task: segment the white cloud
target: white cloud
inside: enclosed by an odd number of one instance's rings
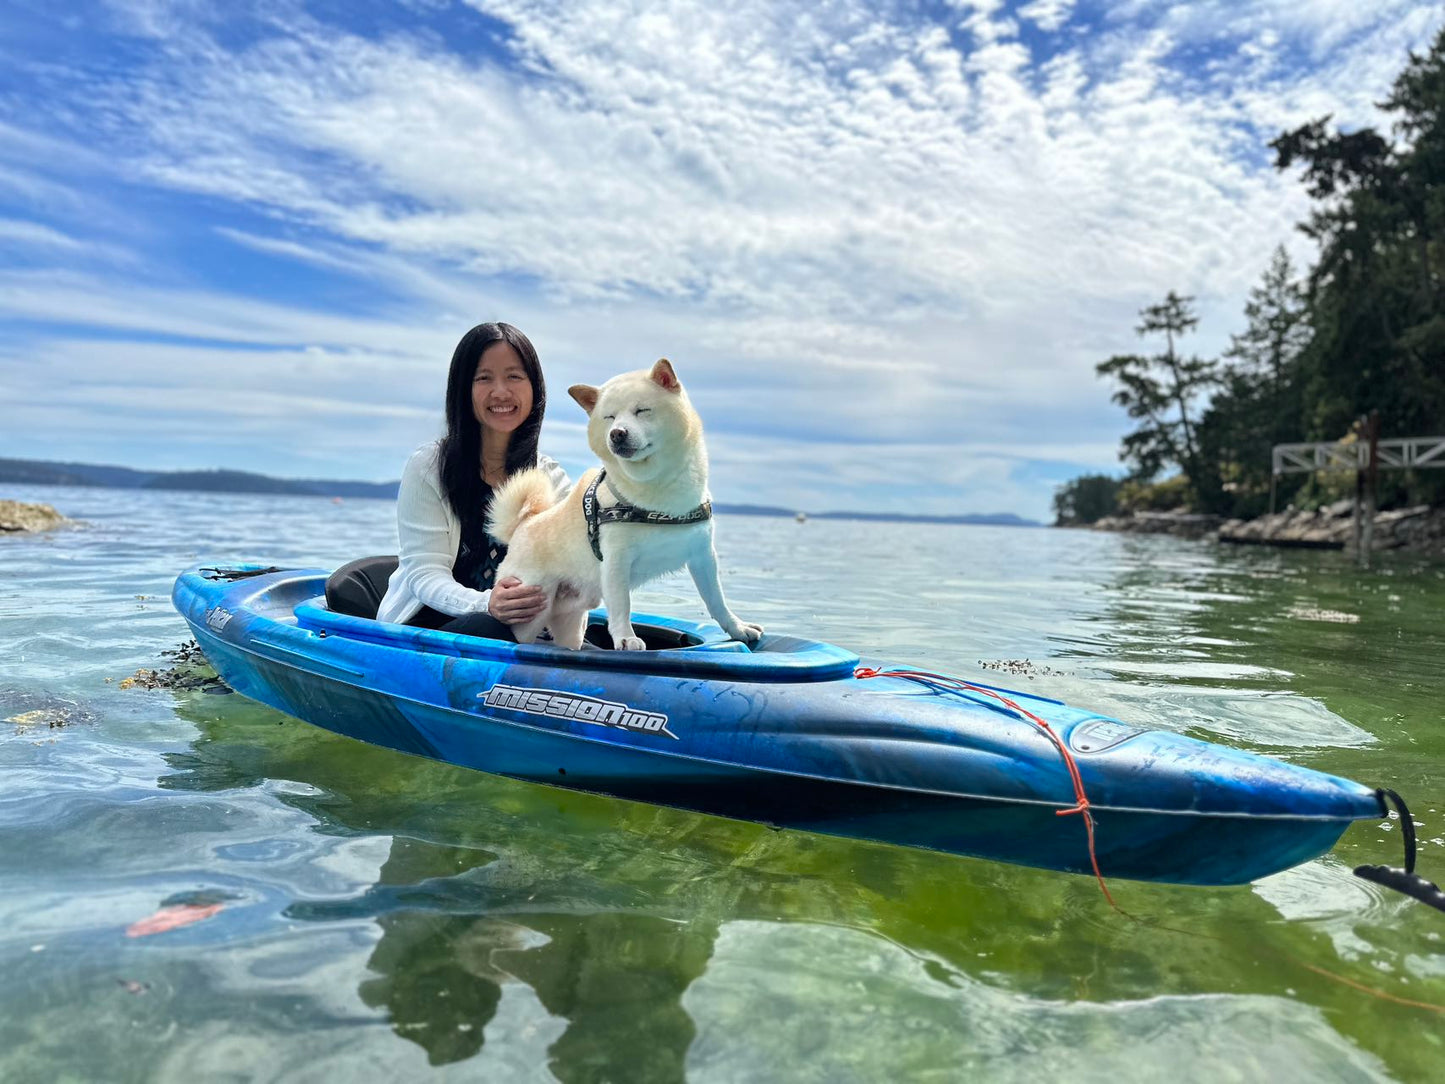
[[[935,30],[921,36],[894,25],[878,45],[875,25],[846,18],[773,43],[745,29],[758,10],[658,15],[497,3],[488,11],[513,23],[525,53],[554,77],[521,83],[497,69],[437,54],[411,41],[373,42],[303,31],[250,51],[225,68],[205,63],[187,73],[184,95],[157,84],[141,103],[161,150],[142,164],[160,182],[264,204],[350,238],[396,251],[459,261],[475,272],[535,274],[561,298],[630,297],[638,291],[786,315],[805,307],[845,322],[869,322],[876,306],[919,295],[940,310],[1033,294],[1037,281],[1097,281],[1111,293],[1137,296],[1172,275],[1190,290],[1237,292],[1240,283],[1217,276],[1241,235],[1284,237],[1306,203],[1291,180],[1237,164],[1239,127],[1279,123],[1261,104],[1277,93],[1272,83],[1201,96],[1178,88],[1166,61],[1176,39],[1163,30],[1133,41],[1122,64],[1105,70],[1083,49],[1053,58],[1043,93],[1033,83],[1027,49],[998,40],[963,54]],[[825,30],[874,62],[850,75],[830,64],[819,36]],[[1112,240],[1127,278],[1097,277],[1098,223]],[[1328,88],[1329,72],[1295,83]]]
[[[474,0],[472,7],[507,26],[515,57],[452,53],[424,33],[370,39],[282,11],[244,47],[222,48],[189,4],[138,7],[134,28],[165,43],[157,63],[123,84],[85,84],[111,122],[93,150],[129,181],[262,211],[274,226],[216,224],[218,242],[383,284],[396,301],[362,319],[193,290],[59,274],[6,278],[0,308],[15,317],[285,350],[324,346],[338,376],[351,352],[397,359],[403,373],[435,372],[463,327],[504,310],[542,342],[549,375],[593,381],[668,353],[714,412],[715,433],[746,435],[760,454],[819,464],[860,487],[870,475],[849,441],[865,441],[893,473],[934,471],[940,458],[991,463],[987,492],[1011,492],[1003,481],[1023,459],[1070,459],[1091,470],[1122,425],[1092,364],[1133,343],[1134,310],[1171,289],[1199,295],[1209,352],[1237,327],[1242,298],[1279,241],[1308,256],[1292,227],[1309,209],[1297,182],[1268,168],[1265,140],[1327,111],[1349,124],[1378,121],[1373,101],[1440,19],[1432,5],[1389,0],[1374,8],[1326,0],[1114,6],[1102,31],[1058,34],[1045,58],[1020,39],[1015,17],[1053,34],[1080,21],[1070,0],[1034,0],[1011,14],[998,0],[960,0],[942,23],[858,0],[793,5]],[[57,137],[21,133],[48,163],[66,159]],[[986,482],[967,472],[952,476],[958,502]],[[1035,491],[1019,508],[1043,516],[1048,494]],[[1204,66],[1180,58],[1207,44],[1214,59]],[[397,387],[398,401],[425,410],[425,400]]]
[[[75,251],[83,247],[82,242],[57,230],[36,222],[4,218],[0,218],[0,243],[7,243]]]
[[[1032,22],[1044,31],[1055,32],[1067,23],[1077,0],[1034,0],[1019,9],[1019,17]]]

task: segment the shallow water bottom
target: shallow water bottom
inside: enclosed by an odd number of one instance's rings
[[[1351,876],[1355,863],[1399,861],[1398,823],[1356,824],[1329,856],[1246,887],[1205,889],[1114,882],[1121,915],[1087,878],[791,832],[502,780],[340,739],[234,695],[119,686],[187,638],[166,597],[175,573],[197,562],[255,560],[322,567],[395,546],[390,507],[380,503],[156,494],[143,509],[124,491],[46,490],[25,492],[87,522],[75,530],[0,542],[0,721],[0,762],[0,964],[0,1080],[475,1079],[593,1081],[1159,1080],[1442,1080],[1442,1015],[1401,1002],[1445,1003],[1445,917]],[[1445,569],[1399,560],[1361,576],[1335,555],[1217,550],[1207,545],[1058,531],[719,517],[725,587],[744,618],[975,680],[1011,685],[1402,790],[1420,823],[1422,873],[1445,880],[1445,741],[1439,723]],[[702,608],[681,579],[660,582],[637,608],[697,618]],[[208,908],[208,917],[161,933],[127,937],[128,928],[165,906]],[[1358,621],[1312,620],[1317,612],[1354,614]],[[887,567],[886,585],[857,570]]]

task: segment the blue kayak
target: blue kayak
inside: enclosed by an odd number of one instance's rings
[[[1377,791],[1349,780],[1162,730],[1145,730],[1035,694],[892,674],[837,646],[771,632],[750,649],[709,624],[639,614],[634,623],[651,650],[636,652],[523,645],[379,622],[327,608],[325,571],[193,568],[177,579],[172,600],[218,673],[235,691],[322,728],[363,741],[498,775],[784,827],[1074,872],[1093,872],[1083,816],[1059,816],[1079,806],[1071,760],[1094,817],[1097,865],[1104,876],[1187,884],[1237,884],[1287,868],[1328,851],[1352,821],[1386,816]],[[1066,758],[1040,722],[1070,751]],[[606,632],[596,614],[592,632]]]

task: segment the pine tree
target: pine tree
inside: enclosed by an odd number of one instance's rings
[[[1222,388],[1201,420],[1201,443],[1205,459],[1217,466],[1231,512],[1262,512],[1270,484],[1273,445],[1304,439],[1299,361],[1312,336],[1305,294],[1283,245],[1278,247],[1260,283],[1250,291],[1245,310],[1247,329],[1232,336],[1221,380]]]
[[[1310,318],[1315,334],[1302,360],[1305,395],[1310,404],[1307,438],[1327,439],[1341,436],[1358,416],[1379,409],[1387,436],[1432,435],[1445,425],[1445,194],[1445,33],[1442,29],[1426,55],[1413,54],[1382,107],[1393,115],[1398,144],[1369,128],[1350,133],[1329,131],[1328,116],[1281,135],[1272,143],[1280,170],[1301,164],[1309,192],[1321,203],[1301,229],[1320,244],[1320,260],[1310,276]]]
[[[1219,475],[1201,455],[1196,419],[1191,413],[1195,399],[1216,382],[1216,361],[1180,355],[1177,340],[1196,327],[1199,321],[1192,308],[1193,297],[1181,297],[1171,290],[1163,302],[1140,310],[1141,321],[1135,331],[1141,336],[1162,334],[1165,338],[1165,351],[1151,355],[1117,355],[1096,366],[1097,375],[1114,378],[1120,386],[1111,398],[1142,425],[1123,439],[1121,458],[1132,465],[1132,478],[1143,481],[1152,480],[1167,463],[1177,465],[1185,475],[1200,507],[1212,509],[1219,503]]]

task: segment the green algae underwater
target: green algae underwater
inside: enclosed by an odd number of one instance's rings
[[[1445,1016],[1361,991],[1445,1006],[1445,916],[1351,876],[1357,863],[1400,863],[1398,822],[1358,823],[1326,857],[1244,887],[1209,889],[1111,881],[1125,915],[1110,910],[1093,879],[764,827],[500,779],[352,742],[214,688],[119,688],[138,669],[164,667],[187,633],[166,599],[176,572],[200,561],[249,559],[322,568],[395,545],[388,504],[160,494],[140,512],[118,490],[33,491],[86,524],[74,530],[7,540],[0,554],[0,720],[0,752],[7,782],[1,794],[0,1079],[23,1080],[317,1079],[694,1080],[1158,1080],[1445,1080]],[[1444,567],[1397,557],[1361,574],[1341,557],[1064,531],[720,517],[718,534],[726,588],[741,616],[893,660],[1058,697],[1140,724],[1167,727],[1401,791],[1419,824],[1421,873],[1445,881]],[[638,609],[694,617],[702,608],[683,580],[664,580],[636,601]],[[208,917],[144,937],[125,931],[159,909],[181,905]]]

